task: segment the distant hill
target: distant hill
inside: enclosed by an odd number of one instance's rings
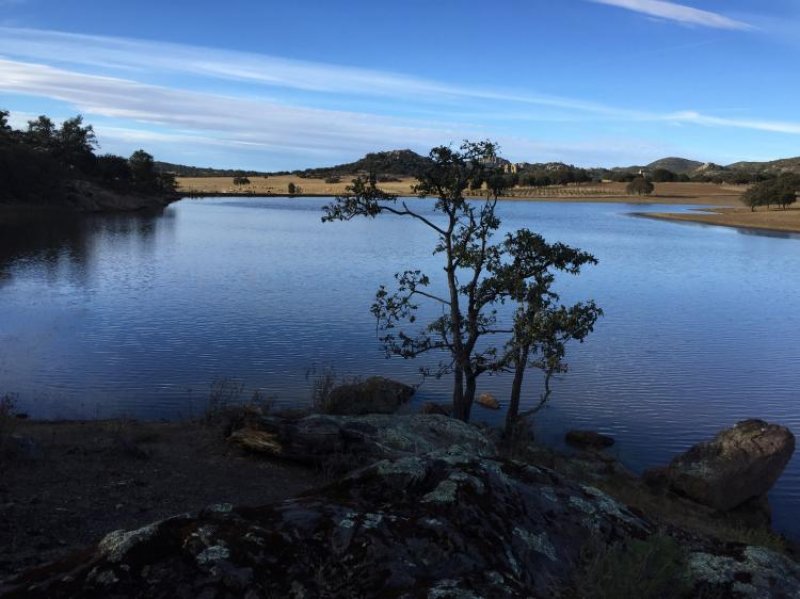
[[[665,169],[677,174],[689,174],[696,170],[704,164],[698,161],[676,157],[668,157],[652,162],[645,167],[646,170],[654,170],[658,168]]]
[[[766,162],[737,162],[725,167],[729,169],[741,170],[749,172],[758,172],[768,174],[774,174],[789,173],[800,174],[800,157],[796,157]]]
[[[354,175],[358,173],[372,173],[385,176],[413,176],[429,165],[430,160],[409,149],[398,150],[370,153],[355,162],[328,167],[307,169],[303,171],[295,171],[300,176],[314,178],[340,177]]]
[[[189,166],[164,162],[154,162],[158,173],[171,173],[180,177],[255,177],[292,174],[304,178],[347,178],[358,174],[373,173],[382,178],[414,176],[430,164],[430,159],[408,149],[369,153],[353,162],[326,167],[309,168],[304,170],[273,172]],[[666,157],[643,166],[583,169],[596,179],[649,172],[659,169],[665,169],[678,175],[704,179],[719,178],[729,180],[761,178],[787,173],[800,174],[800,157],[790,158],[766,162],[737,162],[726,166],[678,157]],[[574,168],[561,163],[530,163],[522,162],[515,165],[521,171],[541,170],[548,172]],[[506,160],[499,157],[496,161],[498,166],[511,164]]]

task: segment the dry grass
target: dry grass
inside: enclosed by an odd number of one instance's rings
[[[674,213],[652,213],[645,216],[667,220],[680,221],[722,226],[788,232],[800,232],[800,207],[793,206],[786,210],[760,208],[753,212],[747,207],[736,207],[716,208],[708,212]]]
[[[345,193],[345,188],[351,183],[351,178],[343,176],[339,183],[327,183],[322,179],[302,178],[292,175],[264,177],[250,177],[250,184],[244,185],[233,185],[233,177],[178,177],[179,192],[198,194],[218,194],[239,193],[243,194],[284,196],[288,195],[288,183],[293,183],[301,189],[299,195],[308,195],[331,196]],[[381,188],[388,192],[400,195],[408,195],[412,193],[411,186],[417,182],[414,178],[407,177],[398,182],[388,182],[380,184]]]
[[[709,183],[656,183],[654,193],[649,196],[628,195],[625,190],[626,183],[605,182],[588,184],[535,188],[519,187],[512,189],[506,197],[513,199],[578,202],[609,202],[655,204],[697,204],[721,206],[729,206],[737,204],[746,186],[720,185]]]
[[[644,197],[628,195],[625,191],[626,184],[609,182],[539,188],[519,187],[509,191],[505,198],[512,199],[585,202],[590,201],[653,204],[699,204],[721,206],[736,205],[745,187],[707,183],[656,183],[653,195]],[[235,186],[231,177],[178,178],[179,191],[195,194],[242,194],[288,196],[288,184],[293,183],[301,188],[301,195],[331,196],[344,193],[352,178],[343,177],[339,183],[327,183],[322,179],[306,179],[291,175],[264,177],[251,177],[249,185]],[[388,192],[400,195],[411,195],[416,180],[411,177],[406,177],[397,182],[380,183],[380,187]]]

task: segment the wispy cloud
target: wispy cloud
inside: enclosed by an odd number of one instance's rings
[[[115,149],[132,144],[176,148],[188,155],[190,148],[211,147],[238,157],[240,151],[276,157],[270,166],[295,167],[315,162],[297,156],[343,161],[368,151],[406,147],[422,151],[439,144],[486,136],[500,141],[509,158],[517,160],[562,160],[587,164],[636,161],[646,156],[658,157],[664,146],[641,138],[644,125],[652,131],[666,123],[698,127],[741,129],[800,136],[800,123],[751,117],[724,118],[687,106],[661,111],[615,106],[587,100],[511,89],[499,90],[453,84],[394,73],[191,46],[24,29],[0,29],[0,92],[55,99],[88,115],[103,139],[116,139]],[[562,125],[575,125],[571,139],[564,135]],[[582,133],[580,123],[592,123]]]
[[[672,21],[687,25],[693,25],[719,29],[736,30],[750,30],[755,28],[750,24],[727,17],[721,14],[663,0],[589,0],[596,3],[619,7],[654,17]]]
[[[265,88],[294,90],[321,94],[398,99],[412,99],[417,103],[457,104],[466,99],[509,102],[525,105],[568,109],[612,116],[624,116],[620,109],[594,102],[554,95],[460,86],[398,73],[323,63],[294,60],[267,55],[177,44],[19,28],[0,28],[0,55],[61,65],[78,66],[121,73],[129,77],[166,73],[189,75],[202,78],[245,83]]]
[[[689,111],[684,111],[665,116],[665,120],[683,123],[691,123],[708,126],[719,127],[728,127],[794,135],[800,135],[800,123],[796,122],[774,121],[754,119],[736,119],[704,115],[697,112]]]

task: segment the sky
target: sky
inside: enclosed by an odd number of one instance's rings
[[[493,0],[316,1],[232,0],[225,2],[174,0],[0,0],[0,108],[11,111],[11,124],[19,128],[41,113],[60,121],[80,113],[95,128],[102,153],[129,154],[142,147],[161,160],[191,165],[271,171],[330,165],[353,161],[368,152],[406,148],[425,153],[435,146],[486,138],[500,143],[502,155],[515,162],[561,161],[582,166],[641,165],[669,155],[726,164],[742,160],[769,160],[800,155],[800,76],[800,0]]]

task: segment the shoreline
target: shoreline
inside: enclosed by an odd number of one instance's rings
[[[209,418],[171,422],[122,419],[94,420],[12,420],[10,424],[17,446],[10,454],[8,446],[0,445],[0,520],[8,524],[0,529],[0,589],[16,575],[79,553],[114,530],[133,530],[179,514],[202,514],[211,505],[266,506],[326,487],[342,475],[334,466],[347,464],[341,460],[321,468],[247,450],[230,441],[229,432],[249,425],[234,412]],[[798,545],[766,524],[749,524],[735,516],[714,515],[708,508],[650,486],[610,455],[589,451],[562,451],[532,442],[518,458],[531,465],[550,468],[569,481],[596,486],[625,506],[633,506],[657,527],[665,527],[720,543],[742,543],[766,546],[795,560]]]
[[[708,207],[707,211],[699,212],[672,213],[666,212],[632,212],[634,216],[677,223],[716,226],[763,233],[767,232],[790,235],[800,235],[800,209],[759,211],[753,212],[746,209],[729,207]]]

